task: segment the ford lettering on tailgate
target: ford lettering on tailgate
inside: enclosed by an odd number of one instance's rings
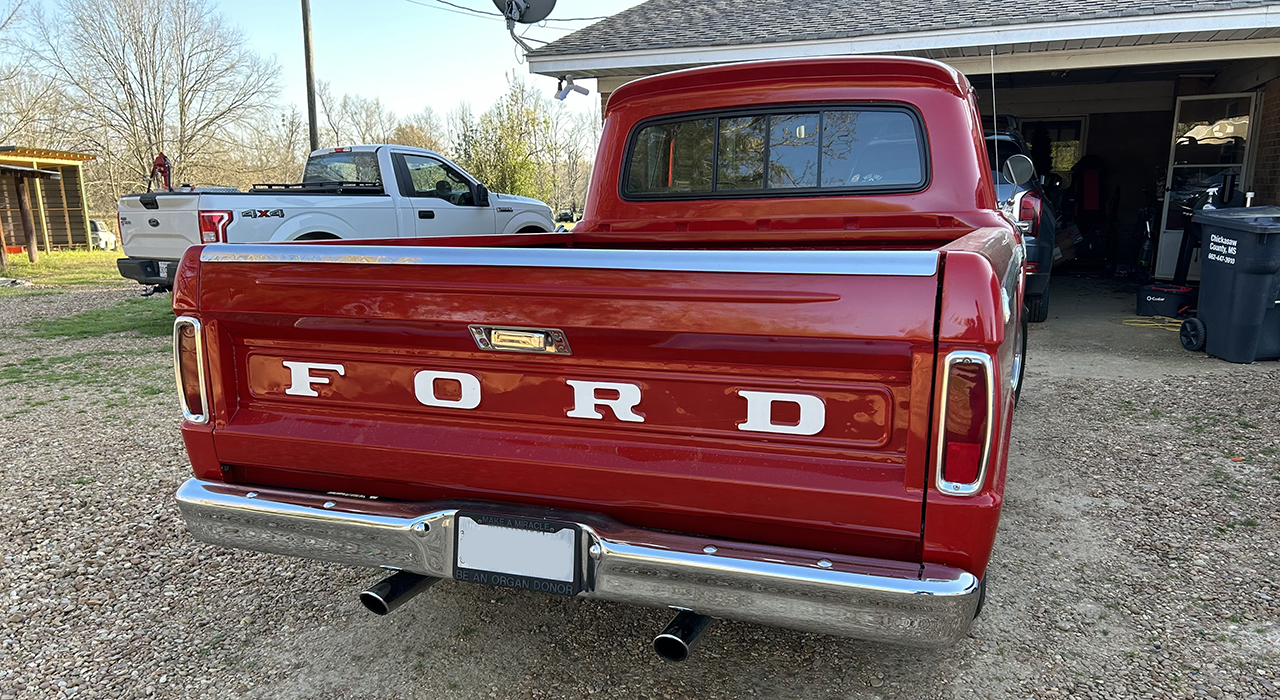
[[[340,406],[397,412],[426,411],[468,412],[470,416],[529,423],[604,422],[630,424],[647,429],[693,435],[757,434],[809,437],[806,441],[872,448],[884,446],[890,438],[892,396],[887,387],[834,381],[728,377],[719,375],[634,371],[565,372],[564,368],[490,368],[449,362],[447,366],[403,361],[311,359],[284,357],[271,353],[252,352],[247,359],[250,396],[259,401],[305,401],[321,408]]]

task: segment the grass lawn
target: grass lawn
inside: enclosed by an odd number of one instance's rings
[[[114,333],[128,332],[141,337],[167,337],[172,334],[174,318],[168,295],[158,295],[154,297],[127,299],[109,308],[89,310],[72,316],[32,320],[25,325],[30,336],[45,338],[70,338],[75,339],[101,336]]]
[[[121,277],[116,265],[116,260],[124,256],[122,252],[95,250],[69,250],[50,253],[40,252],[40,263],[32,265],[24,253],[10,255],[10,267],[0,271],[0,277],[23,279],[38,285],[72,286],[137,285],[132,281]]]

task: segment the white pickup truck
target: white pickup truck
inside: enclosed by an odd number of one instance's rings
[[[485,186],[448,159],[432,151],[397,145],[365,145],[317,150],[309,155],[301,183],[257,185],[246,193],[228,188],[187,188],[127,195],[118,204],[119,228],[126,257],[117,261],[122,276],[166,290],[171,288],[177,264],[189,246],[205,243],[253,243],[351,239],[374,240],[515,234],[542,234],[556,230],[549,206],[539,200],[508,194],[489,193]]]

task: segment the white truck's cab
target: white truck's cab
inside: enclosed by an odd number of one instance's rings
[[[397,145],[363,145],[317,150],[310,155],[300,183],[259,185],[248,192],[219,188],[189,188],[124,196],[118,206],[121,238],[126,256],[117,262],[122,275],[145,284],[169,288],[178,262],[188,247],[203,243],[250,243],[342,239],[367,240],[548,233],[555,230],[550,208],[540,201],[514,195],[490,193],[482,183],[443,156],[429,150]]]

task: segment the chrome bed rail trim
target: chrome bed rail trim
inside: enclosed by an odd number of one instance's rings
[[[200,261],[207,263],[315,263],[338,264],[526,267],[664,271],[896,276],[932,276],[937,272],[939,252],[935,251],[763,250],[558,249],[491,247],[431,247],[334,245],[314,246],[287,244],[212,244],[201,250]]]
[[[771,548],[771,556],[748,558],[740,554],[751,546],[739,543],[632,528],[596,515],[534,510],[500,504],[483,505],[496,512],[548,517],[577,524],[583,531],[584,597],[652,607],[677,607],[712,616],[818,633],[921,647],[946,647],[965,637],[978,605],[980,582],[972,574],[950,567],[836,556],[803,550]],[[212,544],[371,567],[389,567],[442,578],[453,578],[454,519],[459,507],[475,508],[477,504],[453,502],[424,503],[371,500],[307,492],[265,489],[190,479],[179,489],[176,500],[193,537]]]

